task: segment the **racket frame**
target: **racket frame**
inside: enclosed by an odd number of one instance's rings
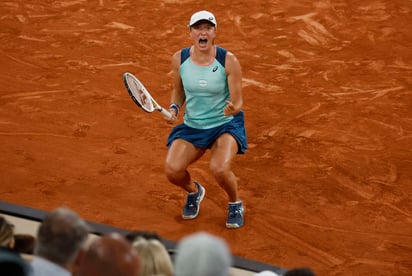
[[[160,112],[168,118],[172,117],[171,113],[165,109],[159,104],[154,99],[146,88],[140,80],[130,72],[127,72],[123,73],[123,78],[124,84],[128,93],[132,99],[135,103],[137,105],[142,109],[147,112],[150,113],[156,110]],[[153,107],[149,109],[141,104],[134,94],[132,89],[129,85],[128,80],[126,79],[131,78],[140,88],[140,89],[146,98],[146,100],[150,101],[151,103],[152,104],[149,106]]]

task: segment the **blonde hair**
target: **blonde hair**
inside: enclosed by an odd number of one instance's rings
[[[0,216],[0,246],[5,247],[13,247],[14,241],[14,225],[9,222],[2,216]]]
[[[140,276],[173,276],[173,264],[170,256],[166,248],[163,243],[158,240],[154,239],[150,239],[138,238],[132,245],[136,251],[140,259],[141,267]]]

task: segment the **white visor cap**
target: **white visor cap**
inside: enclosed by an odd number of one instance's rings
[[[203,10],[198,12],[197,12],[192,15],[189,23],[189,27],[191,27],[198,22],[203,20],[207,21],[211,23],[216,27],[217,27],[217,22],[215,17],[212,13],[208,11]]]

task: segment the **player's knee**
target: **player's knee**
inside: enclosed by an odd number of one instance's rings
[[[178,175],[179,175],[182,170],[179,166],[170,162],[166,162],[165,167],[165,173],[166,175],[169,180],[173,180]]]
[[[225,163],[215,162],[211,162],[210,165],[210,169],[213,175],[217,178],[223,177],[225,175],[230,171],[230,167],[229,165]]]
[[[174,169],[173,170],[173,166],[171,166],[166,163],[165,168],[165,173],[168,179],[169,179],[176,173]]]

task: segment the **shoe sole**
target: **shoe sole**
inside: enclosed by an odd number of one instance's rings
[[[243,226],[243,223],[242,225],[234,224],[226,224],[226,227],[230,229],[234,229],[239,228]]]
[[[203,192],[200,198],[198,205],[198,209],[196,214],[191,216],[186,216],[182,214],[182,218],[186,220],[190,220],[196,218],[198,215],[200,211],[200,204],[202,201],[205,195],[205,187],[204,189],[202,186]]]

